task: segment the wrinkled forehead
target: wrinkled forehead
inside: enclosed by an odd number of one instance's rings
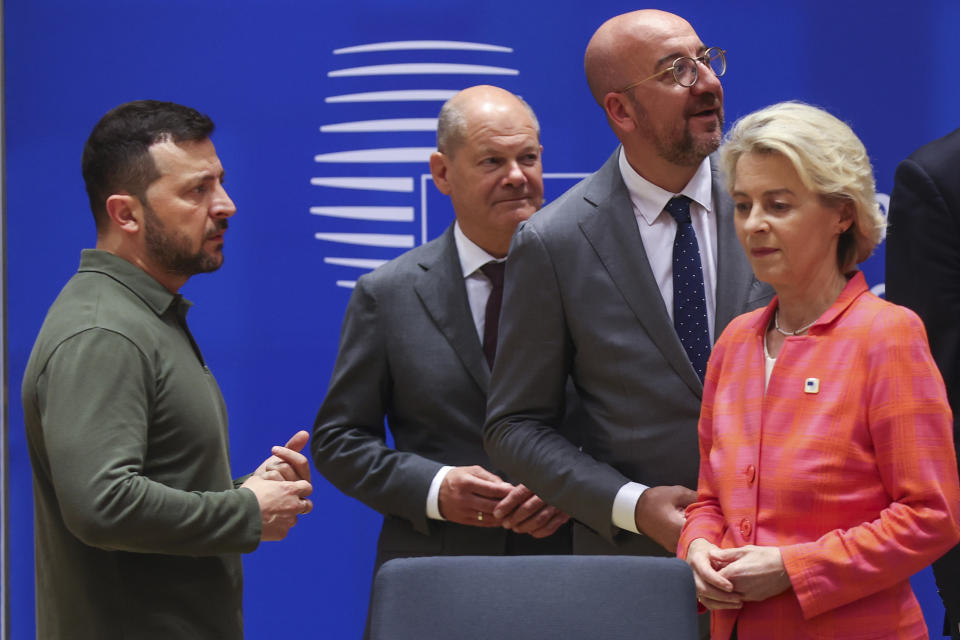
[[[529,114],[523,106],[518,103],[516,105],[504,104],[489,104],[481,105],[467,114],[465,141],[472,146],[495,142],[502,143],[524,144],[537,143],[537,129]]]

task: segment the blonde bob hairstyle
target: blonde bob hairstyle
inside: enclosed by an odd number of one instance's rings
[[[854,205],[854,223],[839,237],[837,258],[840,271],[845,273],[868,258],[884,237],[886,222],[876,201],[874,175],[865,147],[848,125],[822,109],[799,102],[791,101],[772,105],[742,117],[734,125],[720,149],[721,164],[726,176],[728,189],[732,190],[739,158],[748,153],[778,153],[790,161],[804,185],[819,196],[826,206],[834,206],[845,201]]]

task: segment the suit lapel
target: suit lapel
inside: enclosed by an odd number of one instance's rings
[[[702,384],[692,366],[676,333],[649,265],[637,224],[629,194],[620,174],[618,157],[619,148],[592,179],[584,199],[596,209],[580,219],[579,226],[629,307],[664,357],[698,397],[702,394]]]
[[[486,393],[489,384],[490,372],[485,360],[476,328],[473,322],[451,225],[437,243],[437,251],[425,257],[418,263],[422,271],[416,278],[414,289],[426,310],[481,390]]]

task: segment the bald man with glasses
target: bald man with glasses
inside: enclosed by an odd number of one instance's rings
[[[734,234],[733,208],[711,155],[722,141],[723,91],[719,78],[727,71],[724,50],[705,46],[686,19],[663,11],[647,10],[620,15],[601,25],[586,49],[585,68],[589,87],[621,144],[600,169],[518,228],[510,249],[498,353],[493,372],[484,439],[493,464],[575,519],[574,553],[674,555],[686,505],[695,499],[698,465],[697,425],[705,366],[713,342],[733,317],[770,301],[771,291],[756,280]],[[564,383],[569,374],[581,395],[587,416],[578,426],[579,448],[556,431],[563,412]]]

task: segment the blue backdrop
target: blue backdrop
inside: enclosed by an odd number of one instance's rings
[[[4,3],[6,80],[7,285],[9,316],[9,490],[11,638],[33,638],[32,497],[19,394],[23,369],[46,310],[95,237],[79,169],[80,150],[93,124],[108,108],[135,98],[180,101],[210,114],[219,126],[213,137],[227,172],[227,189],[239,207],[227,237],[225,266],[216,274],[197,277],[183,290],[195,303],[190,325],[222,387],[231,415],[233,467],[237,475],[249,471],[299,427],[310,425],[327,387],[350,285],[362,272],[439,233],[450,221],[449,206],[428,181],[425,157],[434,144],[433,123],[444,95],[474,83],[494,83],[523,95],[540,115],[548,197],[555,197],[581,174],[598,168],[616,145],[602,114],[590,97],[583,77],[581,56],[591,33],[608,17],[638,7],[622,0],[501,2],[354,0],[348,4],[317,0],[9,0]],[[955,35],[960,19],[957,2],[855,2],[815,0],[778,6],[768,1],[731,3],[665,1],[659,6],[688,17],[706,44],[728,48],[729,71],[723,80],[728,121],[774,101],[798,99],[823,106],[851,124],[871,152],[880,193],[889,193],[896,164],[918,146],[959,126]],[[302,520],[284,543],[269,543],[245,559],[248,638],[275,637],[290,630],[304,637],[358,638],[364,621],[379,515],[315,478],[315,512]],[[938,631],[942,612],[927,572],[914,579],[932,630]],[[424,43],[368,50],[371,43],[440,40],[482,44],[467,49]],[[882,288],[882,249],[865,267],[870,284]],[[383,91],[426,92],[384,96]]]

